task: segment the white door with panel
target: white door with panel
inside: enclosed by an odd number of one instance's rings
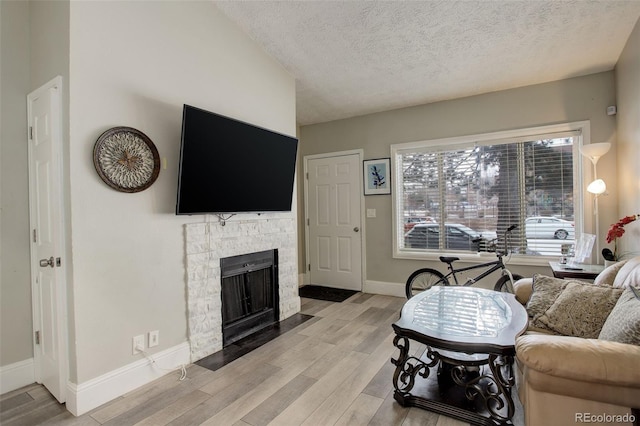
[[[361,162],[358,154],[309,159],[307,163],[308,183],[308,206],[309,264],[310,282],[313,284],[362,291],[362,245],[361,220]]]
[[[66,339],[66,295],[62,261],[63,243],[62,200],[62,152],[61,113],[62,79],[58,77],[27,96],[29,133],[28,138],[31,260],[34,333],[34,360],[36,381],[43,384],[61,403],[65,401],[67,372]]]

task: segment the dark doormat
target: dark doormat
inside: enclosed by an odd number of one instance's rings
[[[335,302],[342,302],[357,293],[359,291],[341,289],[314,285],[306,285],[299,288],[299,296],[301,297],[320,300]]]

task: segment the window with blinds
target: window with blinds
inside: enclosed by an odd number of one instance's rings
[[[510,225],[519,225],[509,240],[509,251],[524,255],[560,255],[563,245],[575,243],[576,234],[575,225],[576,210],[582,198],[576,192],[574,183],[580,180],[575,154],[580,133],[575,131],[494,140],[472,140],[443,144],[425,142],[392,147],[396,177],[395,207],[397,246],[398,251],[458,251],[481,252],[505,248],[504,232]]]

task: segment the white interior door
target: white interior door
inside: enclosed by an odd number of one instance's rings
[[[309,159],[307,163],[308,183],[307,205],[308,209],[308,245],[310,282],[317,285],[354,290],[362,290],[362,245],[361,218],[361,163],[359,154],[352,154],[329,157]]]
[[[62,79],[58,77],[39,89],[28,95],[28,116],[29,134],[28,138],[30,218],[30,226],[33,312],[34,326],[34,356],[36,381],[43,384],[61,403],[66,399],[67,358],[66,353],[66,322],[65,318],[66,296],[64,277],[62,272],[63,230],[61,207],[62,190],[61,167],[62,140],[61,127],[61,111]]]

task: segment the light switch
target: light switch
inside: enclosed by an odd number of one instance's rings
[[[375,218],[376,216],[376,209],[367,209],[367,217],[370,218]]]

